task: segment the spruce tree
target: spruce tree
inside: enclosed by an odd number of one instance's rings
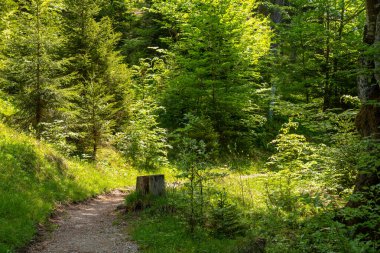
[[[11,16],[12,10],[12,6],[14,9],[15,4],[11,1],[1,1],[0,4],[0,71],[4,66],[4,57],[5,43],[5,39],[3,38],[6,38],[9,31],[7,31],[7,25],[9,20],[9,16]],[[0,75],[0,83],[1,81],[3,77],[4,76]]]
[[[110,18],[106,17],[100,18],[99,15],[103,1],[91,1],[65,0],[65,10],[64,14],[65,32],[68,38],[66,46],[66,56],[70,58],[71,62],[69,70],[73,77],[70,86],[76,89],[77,95],[73,102],[75,106],[73,107],[72,130],[77,133],[75,141],[79,152],[82,154],[88,154],[95,160],[98,147],[107,140],[110,134],[115,131],[115,126],[123,123],[125,119],[124,101],[125,97],[128,92],[128,84],[129,72],[126,66],[122,63],[122,59],[119,54],[115,49],[119,39],[119,34],[114,31]]]
[[[354,76],[359,68],[358,61],[359,54],[362,47],[362,34],[361,29],[364,25],[364,16],[362,3],[350,0],[336,0],[308,1],[300,0],[289,2],[290,7],[283,8],[284,21],[276,27],[280,33],[276,39],[281,57],[277,57],[274,67],[273,83],[277,85],[283,98],[295,102],[303,101],[307,103],[312,102],[316,99],[323,99],[323,109],[345,106],[341,99],[342,95],[356,95],[356,82]]]
[[[167,143],[167,134],[166,129],[160,127],[158,120],[159,112],[165,109],[157,103],[165,74],[165,64],[163,60],[158,58],[153,59],[141,59],[139,66],[133,66],[133,96],[130,107],[130,116],[128,121],[123,127],[121,132],[117,134],[117,148],[128,158],[129,158],[136,167],[144,169],[156,169],[167,163],[167,151],[170,147]]]
[[[11,0],[4,0],[0,2],[0,32],[1,36],[0,43],[0,51],[4,46],[4,38],[5,38],[7,34],[5,31],[7,28],[7,24],[12,13],[15,9],[16,4]]]
[[[253,15],[252,10],[254,3],[250,1],[229,0],[217,1],[212,0],[184,1],[179,0],[162,3],[158,1],[154,7],[163,14],[167,27],[173,27],[178,32],[173,35],[170,50],[173,56],[174,69],[164,96],[164,105],[167,112],[164,116],[164,125],[172,129],[183,126],[186,122],[184,115],[190,113],[206,120],[211,120],[214,130],[217,134],[222,147],[234,146],[237,142],[239,147],[245,149],[252,145],[243,140],[253,139],[248,136],[255,124],[252,118],[253,113],[252,92],[256,87],[255,70],[256,64],[259,58],[267,53],[269,48],[269,30],[265,20]],[[200,140],[206,137],[199,136]]]
[[[38,138],[41,138],[42,124],[53,120],[59,114],[59,110],[66,102],[66,92],[62,87],[66,79],[62,73],[65,67],[64,62],[58,54],[60,47],[63,43],[63,38],[59,29],[60,23],[59,15],[60,7],[59,2],[48,0],[22,0],[17,2],[16,9],[12,12],[7,24],[7,31],[4,37],[4,66],[2,69],[2,75],[4,79],[2,82],[2,89],[9,95],[13,97],[18,110],[14,118],[24,129],[32,128]]]
[[[124,15],[125,21],[123,24],[125,25],[123,33],[123,42],[121,48],[122,55],[125,55],[127,63],[133,65],[139,64],[139,59],[150,58],[161,55],[154,48],[167,49],[168,46],[162,38],[170,35],[170,31],[162,22],[163,16],[160,11],[153,9],[152,6],[154,1],[148,0],[144,0],[142,1],[128,1],[126,13]]]

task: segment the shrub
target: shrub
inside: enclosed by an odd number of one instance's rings
[[[211,214],[211,222],[210,227],[214,236],[219,237],[223,237],[234,238],[240,235],[244,235],[247,228],[243,223],[240,216],[241,216],[237,206],[229,202],[226,191],[217,193],[217,198],[216,205],[212,207]]]

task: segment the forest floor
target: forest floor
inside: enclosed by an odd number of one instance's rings
[[[23,252],[30,253],[69,253],[113,253],[134,253],[138,252],[138,248],[136,244],[129,239],[126,233],[126,224],[122,224],[122,219],[118,218],[118,214],[117,207],[122,204],[126,193],[119,190],[114,191],[78,204],[70,205],[56,211],[55,217],[51,219],[50,227],[59,227],[49,233],[49,229],[43,229],[36,242]]]

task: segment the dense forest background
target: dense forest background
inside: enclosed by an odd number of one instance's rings
[[[245,229],[253,239],[239,248],[238,252],[249,252],[249,242],[261,250],[264,237],[273,239],[273,235],[253,229],[252,220],[272,220],[284,234],[294,230],[288,238],[267,244],[271,253],[290,246],[296,252],[376,252],[379,248],[379,166],[380,80],[379,76],[380,4],[378,0],[193,0],[134,0],[1,0],[0,7],[0,117],[3,124],[49,144],[62,155],[100,166],[104,160],[99,154],[108,149],[118,153],[135,168],[146,171],[154,171],[164,167],[174,167],[184,181],[189,203],[186,221],[192,233],[198,228],[213,229],[215,235],[233,237]],[[209,182],[223,178],[224,173],[235,173],[241,179],[252,172],[252,166],[256,172],[271,175],[262,191],[271,217],[251,216],[243,211],[253,210],[244,187],[254,187],[240,184],[236,199],[226,200],[228,194]],[[247,220],[239,223],[233,214],[239,209]],[[215,208],[207,210],[208,198],[215,200]],[[205,195],[203,188],[212,189]]]

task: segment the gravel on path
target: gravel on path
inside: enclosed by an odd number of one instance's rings
[[[25,252],[30,253],[138,253],[138,246],[133,242],[129,240],[124,227],[117,223],[117,207],[123,203],[125,193],[117,190],[110,193],[102,195],[80,204],[68,206],[62,214],[60,214],[55,222],[59,225],[57,229],[51,233],[46,233],[42,236],[42,240],[33,245]]]

